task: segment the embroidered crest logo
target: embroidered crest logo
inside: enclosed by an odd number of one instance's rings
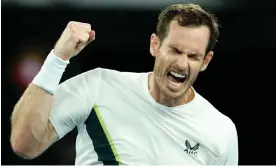
[[[192,155],[196,157],[197,157],[198,153],[196,150],[198,150],[199,146],[199,143],[198,143],[192,147],[189,141],[187,140],[185,141],[186,149],[184,150],[187,154]]]

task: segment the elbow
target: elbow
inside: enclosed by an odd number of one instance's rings
[[[33,155],[32,155],[26,151],[19,147],[13,145],[12,148],[14,153],[21,158],[29,160],[31,160],[37,157]]]
[[[37,156],[38,158],[38,154],[34,151],[33,147],[25,141],[24,142],[22,138],[19,138],[11,137],[11,147],[14,153],[20,157],[24,159],[31,160],[36,158]]]

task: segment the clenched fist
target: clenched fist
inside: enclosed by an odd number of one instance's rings
[[[86,23],[76,22],[72,21],[67,24],[67,26],[61,36],[57,42],[54,48],[54,54],[64,60],[68,60],[72,57],[77,55],[86,45],[95,39],[95,31],[91,30],[91,25]]]

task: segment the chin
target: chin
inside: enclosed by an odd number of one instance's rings
[[[165,84],[164,83],[161,89],[160,88],[161,92],[162,93],[168,98],[180,98],[184,96],[186,91],[189,89],[185,86],[187,85],[183,85],[178,89],[172,89]]]

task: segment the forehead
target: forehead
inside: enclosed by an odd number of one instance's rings
[[[191,26],[187,27],[179,25],[176,20],[172,20],[169,26],[168,33],[168,34],[164,41],[166,44],[171,45],[175,45],[179,46],[183,49],[187,49],[187,51],[192,52],[198,52],[204,54],[205,54],[206,48],[208,44],[209,40],[209,34],[210,36],[209,30],[207,26],[203,26],[195,27]]]

